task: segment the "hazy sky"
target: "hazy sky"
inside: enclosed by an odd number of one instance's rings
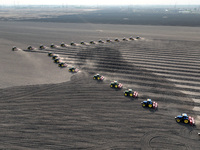
[[[0,5],[25,5],[36,5],[40,4],[45,5],[45,4],[50,5],[67,5],[65,4],[71,5],[69,4],[76,5],[128,5],[132,4],[135,5],[145,5],[143,4],[150,5],[156,4],[163,5],[191,5],[196,4],[200,5],[200,0],[0,0]]]

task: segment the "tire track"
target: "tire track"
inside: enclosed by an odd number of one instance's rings
[[[192,149],[191,146],[193,142],[192,139],[189,143],[191,144],[188,144],[188,139],[187,139],[184,137],[182,137],[178,136],[178,133],[165,133],[163,134],[156,132],[157,133],[149,132],[142,137],[141,142],[141,148],[142,150],[155,149],[153,148],[159,149],[164,147],[168,149],[175,149],[173,148],[180,149],[185,149],[189,150]]]

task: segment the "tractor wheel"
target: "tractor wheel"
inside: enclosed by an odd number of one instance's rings
[[[71,72],[71,70],[69,68],[69,72]]]
[[[124,96],[127,96],[127,93],[125,93]]]
[[[74,70],[73,68],[72,72],[76,71]]]
[[[94,80],[97,78],[93,77]]]
[[[134,95],[132,93],[128,95],[131,97]]]
[[[60,66],[63,67],[63,64]]]
[[[96,78],[99,80],[100,80],[100,77]]]
[[[189,123],[189,122],[186,118],[184,121],[185,124]]]
[[[111,89],[113,86],[114,85],[110,85]]]
[[[154,105],[150,104],[148,106],[149,108],[153,108],[151,107]]]
[[[146,106],[143,102],[142,106],[145,107]]]
[[[118,88],[118,85],[115,85],[115,88]]]
[[[181,120],[180,119],[176,119],[176,121],[178,124]]]

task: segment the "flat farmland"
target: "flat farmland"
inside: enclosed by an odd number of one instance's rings
[[[1,22],[0,28],[1,48],[1,65],[2,63],[0,83],[1,81],[0,98],[1,121],[0,146],[1,149],[200,149],[200,139],[197,133],[200,132],[199,121],[200,96],[199,92],[200,88],[200,57],[199,28],[191,27],[145,26],[125,25],[81,24],[59,23],[21,22]],[[138,34],[142,39],[131,41],[124,41],[82,46],[80,44],[63,48],[59,47],[55,49],[48,48],[53,43],[58,45],[62,42],[68,44],[72,41],[79,43],[82,41],[89,43],[90,39],[94,41],[119,38],[120,40],[124,37],[137,36]],[[187,113],[195,118],[196,126],[177,124],[173,118],[183,112]],[[61,57],[62,60],[68,63],[69,67],[61,69],[55,64],[51,58],[47,56],[48,52],[53,52]],[[142,108],[141,101],[150,98],[158,103],[158,111],[153,111],[148,109]],[[134,99],[128,98],[123,95],[124,90],[131,88],[139,92],[139,99]],[[112,80],[117,80],[125,86],[120,90],[111,89],[109,85]],[[27,46],[31,45],[38,48],[41,43],[48,47],[44,50],[37,49],[32,51],[26,51]],[[105,76],[105,80],[102,82],[93,81],[93,74],[99,73]],[[77,66],[81,71],[73,75],[67,71],[70,66]],[[15,45],[23,50],[12,52],[10,49]]]

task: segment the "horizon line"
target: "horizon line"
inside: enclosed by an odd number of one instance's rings
[[[0,6],[64,6],[62,5],[69,6],[131,6],[129,5],[136,6],[174,6],[174,4],[131,4],[117,5],[118,4],[114,5],[100,4],[87,5],[83,4],[78,5],[76,4],[0,4]],[[200,6],[200,4],[188,4],[190,5],[186,4],[176,4],[176,6]]]

